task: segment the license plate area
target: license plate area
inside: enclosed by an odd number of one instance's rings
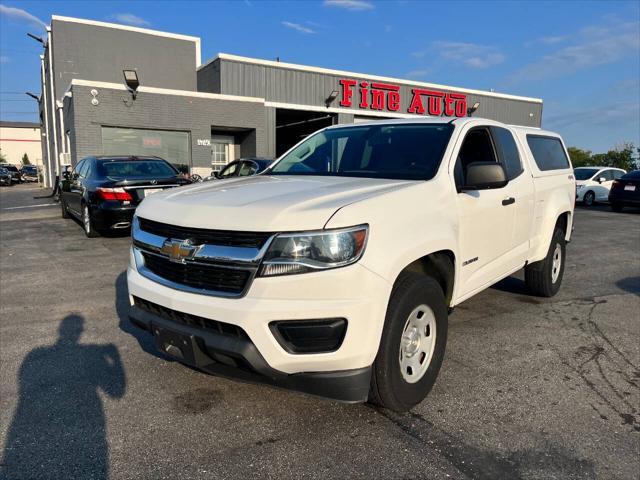
[[[181,334],[172,330],[161,327],[157,325],[153,325],[152,329],[157,348],[166,354],[180,361],[194,365],[195,361],[193,342],[190,336]]]
[[[144,198],[155,193],[160,192],[164,189],[160,188],[151,188],[149,189],[140,189],[138,190],[140,198]]]
[[[634,191],[636,190],[636,186],[634,185],[625,185],[624,190],[629,191]]]

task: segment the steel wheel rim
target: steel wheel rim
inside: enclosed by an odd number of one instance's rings
[[[560,244],[556,244],[553,255],[552,260],[552,264],[551,277],[552,283],[556,283],[560,275],[561,268],[562,262],[562,249]]]
[[[90,233],[91,228],[90,224],[90,220],[89,211],[87,206],[85,206],[83,212],[83,222],[86,233]]]
[[[399,354],[399,358],[400,368],[402,376],[407,383],[415,383],[421,380],[428,369],[434,353],[436,341],[436,321],[435,316],[432,310],[429,306],[422,304],[415,308],[409,315],[403,329],[400,343]]]

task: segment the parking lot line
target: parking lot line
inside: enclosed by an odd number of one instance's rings
[[[57,204],[39,204],[35,205],[21,206],[4,208],[1,210],[9,210],[24,209],[33,208],[44,207],[57,206]]]

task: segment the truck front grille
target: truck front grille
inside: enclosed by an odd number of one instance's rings
[[[252,274],[250,270],[235,268],[228,268],[217,265],[210,265],[192,262],[180,263],[173,262],[165,257],[143,252],[144,266],[155,275],[175,283],[193,288],[230,294],[239,295],[243,293]]]
[[[158,222],[142,218],[139,219],[140,230],[163,237],[174,239],[189,239],[195,244],[207,244],[238,247],[261,248],[271,236],[271,233],[216,230],[177,226]]]

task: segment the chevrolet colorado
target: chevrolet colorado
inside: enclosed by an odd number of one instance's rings
[[[421,402],[433,386],[444,358],[449,310],[498,281],[523,268],[527,285],[535,295],[553,296],[561,286],[565,263],[565,245],[571,234],[576,184],[566,150],[559,135],[533,128],[516,127],[478,118],[428,118],[416,120],[392,120],[328,127],[304,139],[258,176],[181,187],[154,195],[141,202],[134,219],[128,281],[131,321],[152,333],[160,350],[184,363],[214,374],[269,384],[346,402],[368,401],[402,412]]]

